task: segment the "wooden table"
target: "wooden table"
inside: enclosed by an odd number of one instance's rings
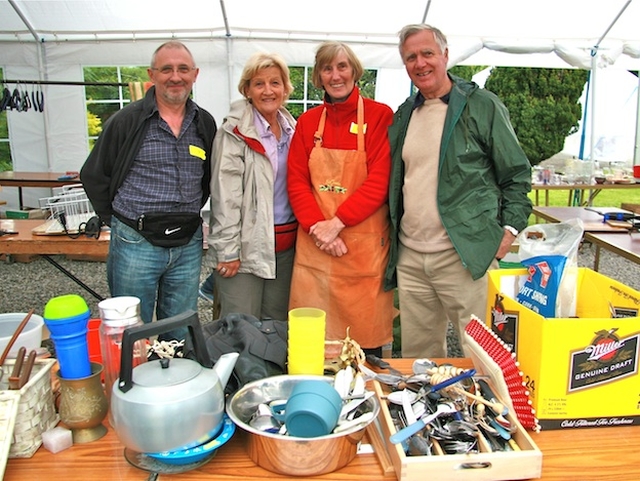
[[[42,172],[30,172],[6,171],[0,173],[0,185],[10,187],[18,187],[19,208],[23,210],[23,204],[22,187],[40,187],[47,188],[60,187],[67,185],[80,183],[79,177],[72,179],[59,180],[66,173]]]
[[[41,256],[99,300],[104,298],[53,259],[50,255],[85,255],[106,257],[108,253],[110,237],[110,230],[102,230],[99,238],[90,238],[83,235],[77,238],[72,238],[66,235],[34,235],[32,230],[46,222],[42,219],[1,219],[0,224],[0,230],[18,232],[18,235],[6,235],[0,236],[0,254],[28,254]]]
[[[533,208],[532,215],[550,222],[555,223],[562,222],[577,218],[581,219],[584,225],[584,232],[590,232],[619,233],[628,233],[629,229],[625,228],[615,227],[604,221],[603,216],[584,207],[553,207],[535,206]],[[597,207],[603,211],[623,211],[620,208],[608,207]]]
[[[534,441],[543,453],[541,480],[546,481],[628,481],[640,479],[640,427],[619,427],[549,430],[531,434]],[[129,464],[123,456],[124,448],[119,442],[111,427],[103,439],[91,443],[75,445],[57,454],[52,454],[43,448],[39,449],[31,459],[8,459],[4,481],[22,481],[26,479],[63,479],[67,481],[84,481],[88,479],[99,479],[103,481],[143,481],[147,473]],[[254,465],[246,453],[244,445],[246,439],[244,431],[238,430],[232,439],[222,447],[211,461],[198,469],[182,474],[160,475],[158,479],[201,481],[216,480],[244,480],[249,481],[295,479],[269,472]],[[309,480],[391,481],[396,479],[395,474],[383,469],[375,454],[359,454],[350,464],[338,471],[318,477],[304,477]],[[404,372],[410,372],[413,359],[387,359],[392,365]],[[435,360],[448,361],[465,369],[472,366],[470,359]],[[430,475],[425,471],[425,480]],[[469,475],[468,480],[473,481],[473,477]]]
[[[579,204],[582,206],[588,206],[592,205],[593,201],[602,190],[615,189],[633,189],[640,188],[640,184],[633,182],[628,183],[596,184],[595,185],[579,184],[543,185],[545,184],[532,184],[532,189],[535,193],[535,206],[540,205],[539,200],[539,192],[544,190],[545,196],[545,206],[549,206],[549,191],[554,190],[569,190],[569,195],[567,205],[572,207],[573,203],[574,192],[579,192]],[[586,191],[590,192],[585,202],[583,198]]]
[[[594,258],[594,270],[598,271],[599,267],[601,247],[640,265],[640,234],[636,233],[630,234],[586,232],[584,238],[585,240],[596,246]]]

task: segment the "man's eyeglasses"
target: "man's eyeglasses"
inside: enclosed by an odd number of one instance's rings
[[[170,75],[176,72],[182,75],[189,74],[191,71],[196,70],[196,67],[190,67],[186,65],[181,65],[177,67],[165,66],[157,68],[152,67],[151,70],[158,71],[163,75]]]

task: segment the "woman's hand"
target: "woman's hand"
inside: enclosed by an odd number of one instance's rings
[[[234,277],[237,273],[241,263],[239,259],[235,261],[227,262],[219,262],[216,267],[216,270],[221,277],[227,278]]]
[[[348,252],[347,246],[341,238],[337,237],[335,240],[328,244],[322,244],[318,242],[316,244],[320,250],[329,254],[335,257],[340,257]]]
[[[339,218],[335,217],[331,219],[318,222],[310,227],[309,233],[314,241],[323,245],[327,245],[332,243],[337,238],[339,234],[345,226]]]

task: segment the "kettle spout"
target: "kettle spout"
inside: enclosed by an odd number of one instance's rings
[[[213,368],[220,381],[222,388],[224,389],[232,373],[239,355],[236,351],[231,353],[227,353],[222,355],[215,364]]]

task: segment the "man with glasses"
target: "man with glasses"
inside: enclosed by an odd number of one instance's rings
[[[203,238],[200,210],[209,198],[211,152],[217,124],[211,115],[189,98],[199,71],[189,50],[182,42],[170,41],[160,46],[153,54],[148,74],[153,85],[142,100],[129,104],[110,118],[80,172],[80,176],[92,205],[102,221],[111,227],[111,238],[107,266],[108,285],[112,296],[135,296],[141,299],[141,318],[147,323],[152,321],[155,313],[157,319],[164,319],[190,310],[197,310],[198,290],[202,256]],[[163,339],[181,339],[187,331],[164,334]]]

